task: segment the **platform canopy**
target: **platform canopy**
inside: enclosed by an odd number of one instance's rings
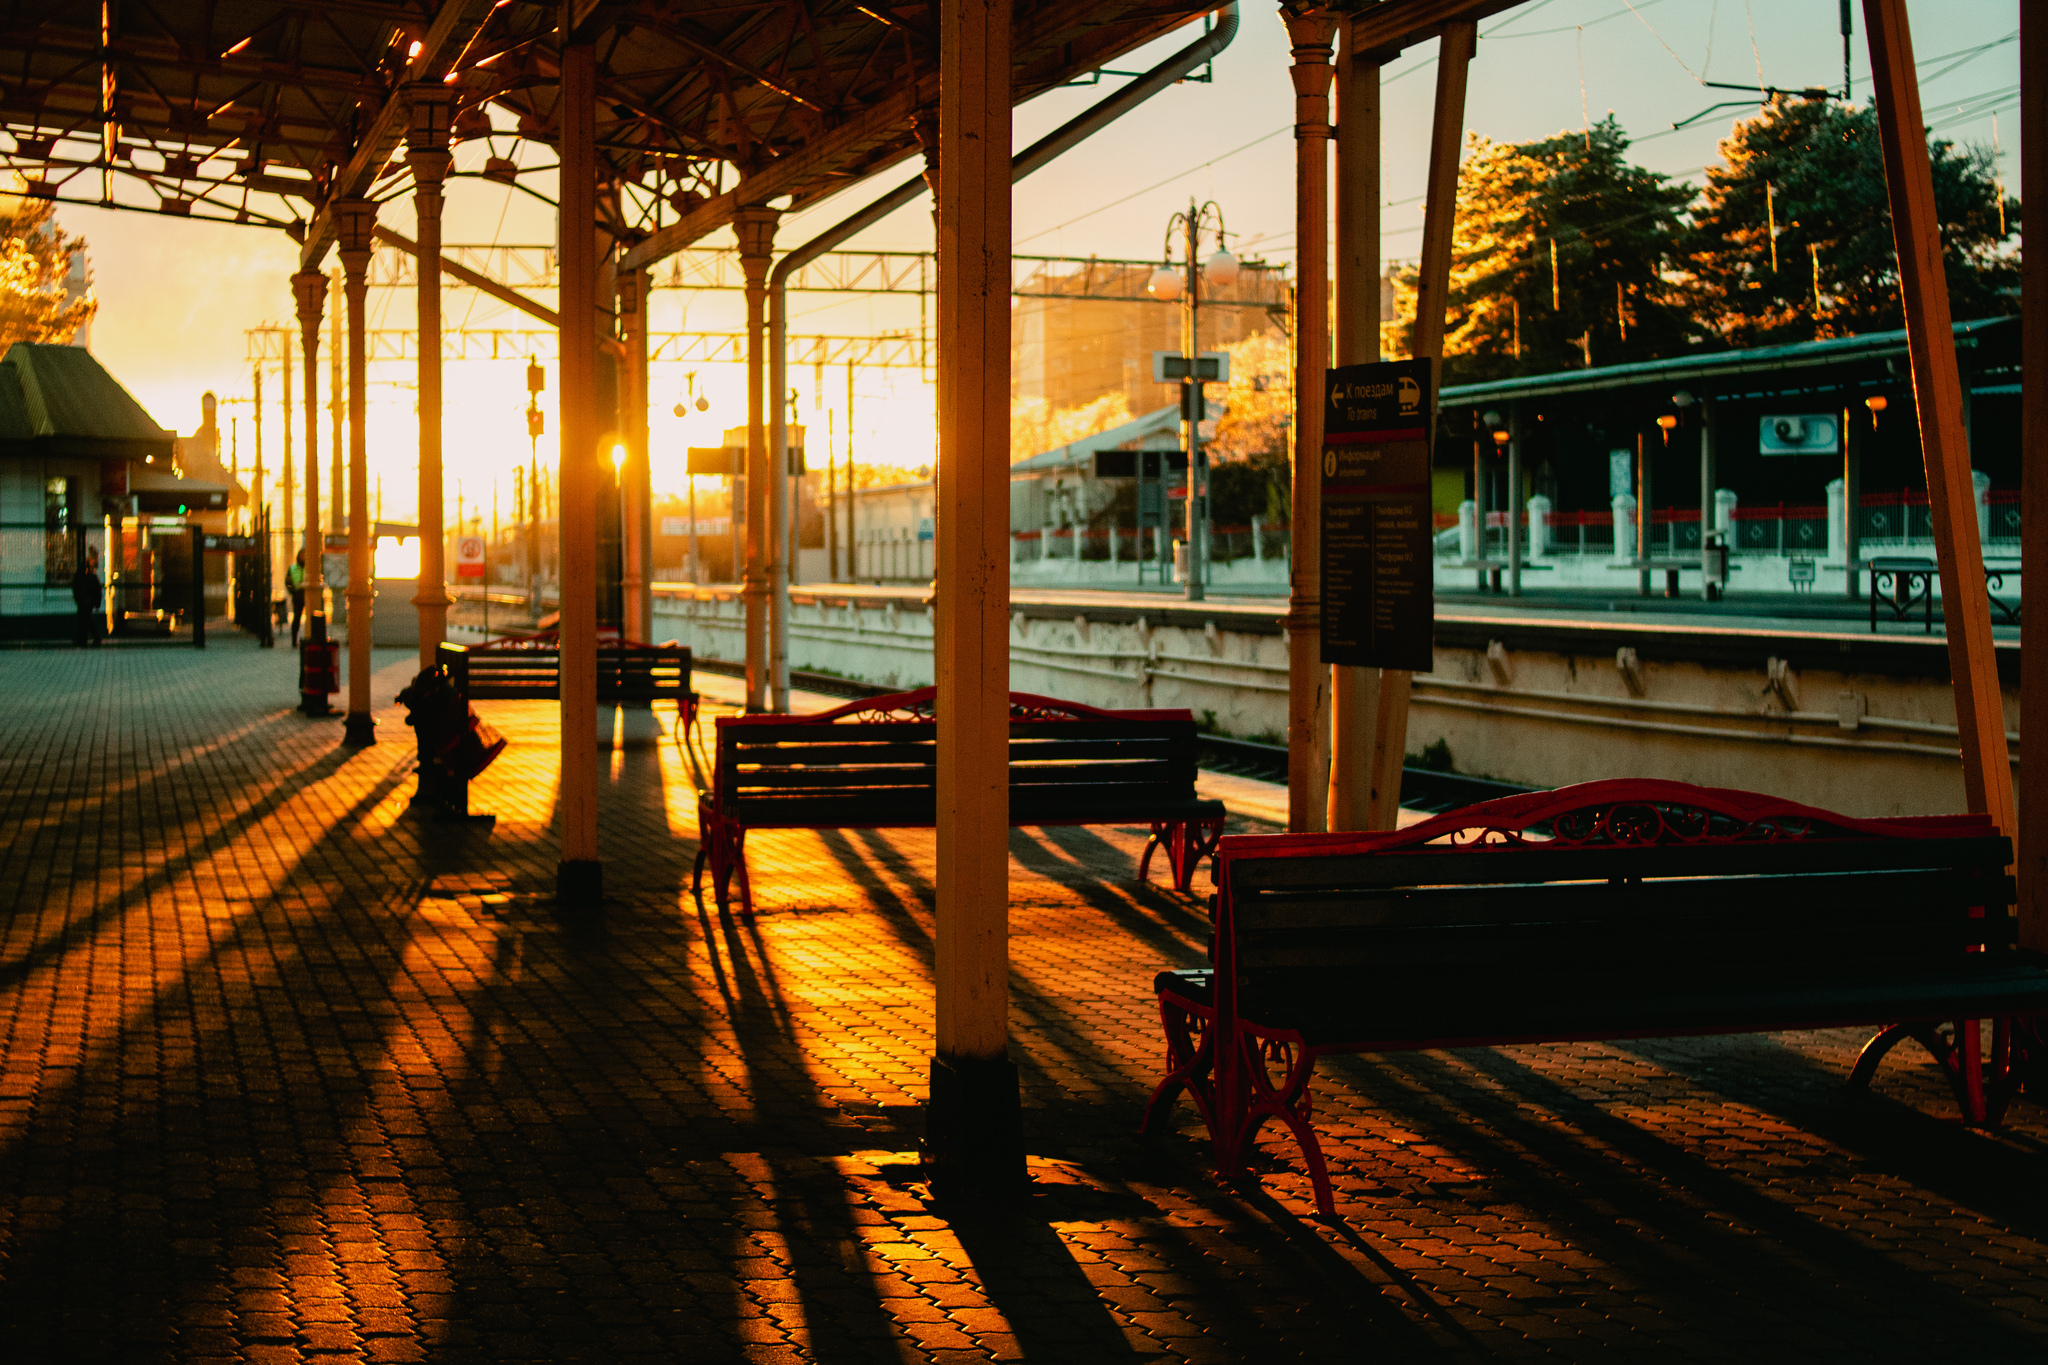
[[[0,122],[18,144],[0,163],[22,173],[37,197],[288,228],[313,265],[335,241],[334,202],[353,196],[385,197],[399,185],[413,84],[438,82],[455,90],[453,134],[460,140],[487,136],[486,105],[511,131],[494,139],[494,155],[509,156],[513,137],[555,146],[560,134],[560,6],[482,0],[385,4],[384,0],[237,0],[59,8],[37,21],[0,25],[10,78]],[[581,3],[569,7],[577,36],[594,42],[597,56],[596,133],[601,177],[647,190],[615,204],[600,196],[600,217],[618,215],[622,238],[656,238],[644,251],[662,255],[716,230],[741,206],[810,204],[919,150],[915,121],[937,101],[938,56],[932,7],[800,0],[777,4]],[[1014,7],[1013,100],[1020,102],[1098,68],[1215,7],[1185,0],[1029,0]]]

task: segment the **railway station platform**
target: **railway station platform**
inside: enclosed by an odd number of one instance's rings
[[[1900,1050],[1864,1100],[1841,1088],[1860,1036],[1846,1032],[1499,1048],[1337,1060],[1316,1097],[1343,1220],[1320,1223],[1292,1147],[1269,1136],[1257,1186],[1219,1186],[1185,1106],[1174,1134],[1146,1143],[1134,1131],[1162,1054],[1151,976],[1202,959],[1203,900],[1131,884],[1138,830],[1026,830],[1011,835],[1012,998],[1033,1188],[1014,1210],[962,1210],[934,1201],[916,1162],[930,1044],[933,839],[929,833],[767,833],[750,840],[760,917],[743,924],[691,901],[694,787],[672,737],[613,748],[601,761],[602,915],[565,920],[553,908],[556,709],[552,703],[482,703],[512,745],[471,791],[491,830],[419,824],[405,814],[414,750],[393,698],[413,666],[409,651],[376,656],[376,747],[341,750],[338,725],[290,711],[293,656],[229,638],[200,653],[180,650],[0,653],[0,1028],[0,1339],[16,1361],[1171,1361],[1485,1359],[2038,1359],[2048,1344],[2048,1113],[2024,1100],[1995,1134],[1960,1127],[1940,1076]],[[1260,831],[1252,784],[1233,811],[1233,829]],[[704,678],[709,713],[737,689]]]

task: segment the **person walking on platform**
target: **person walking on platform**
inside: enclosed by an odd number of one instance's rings
[[[75,647],[99,646],[103,633],[104,587],[98,571],[97,550],[88,550],[74,574],[71,587],[77,612]]]
[[[301,549],[286,575],[286,586],[291,605],[291,640],[293,647],[297,647],[299,634],[305,603],[305,554]]]

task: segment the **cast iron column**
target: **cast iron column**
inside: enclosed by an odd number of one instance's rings
[[[441,243],[442,185],[453,163],[449,148],[450,89],[440,83],[422,83],[410,88],[411,120],[408,132],[407,161],[414,178],[418,236],[417,261],[419,477],[418,513],[421,559],[416,604],[419,627],[419,655],[422,669],[433,666],[438,645],[445,639],[450,598],[446,585],[443,510],[442,409]]]
[[[375,743],[375,727],[370,712],[370,683],[372,670],[374,573],[366,471],[365,394],[366,375],[365,330],[366,271],[372,255],[376,205],[364,200],[348,200],[339,205],[338,232],[347,328],[347,379],[349,571],[348,588],[348,698],[344,742],[357,747]]]
[[[748,416],[745,473],[745,564],[741,590],[745,608],[745,707],[750,713],[770,710],[769,646],[770,544],[769,506],[771,477],[765,434],[766,330],[767,277],[778,214],[767,208],[740,209],[733,222],[744,279],[747,316]]]

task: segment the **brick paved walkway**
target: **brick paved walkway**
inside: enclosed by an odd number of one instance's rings
[[[0,1025],[0,1357],[10,1361],[204,1359],[1040,1361],[1480,1358],[1485,1356],[2043,1360],[2048,1342],[2048,1123],[2034,1106],[1996,1137],[1959,1129],[1932,1070],[1899,1053],[1871,1102],[1839,1093],[1856,1037],[1840,1033],[1466,1051],[1338,1063],[1320,1101],[1347,1224],[1315,1224],[1298,1161],[1271,1139],[1261,1188],[1223,1189],[1207,1176],[1194,1124],[1149,1147],[1132,1134],[1161,1052],[1147,986],[1158,966],[1196,961],[1204,922],[1197,903],[1130,883],[1135,832],[1063,829],[1014,837],[1015,1017],[1037,1191],[1021,1214],[950,1221],[929,1203],[913,1163],[927,1044],[931,838],[791,833],[750,840],[764,915],[749,927],[706,916],[686,896],[694,822],[686,773],[671,746],[625,747],[609,759],[604,838],[613,903],[602,926],[564,927],[551,914],[552,706],[491,704],[515,745],[473,793],[502,817],[491,833],[418,826],[405,816],[411,736],[388,705],[409,664],[397,653],[378,672],[382,745],[352,756],[334,748],[339,726],[290,713],[292,657],[227,642],[208,651],[1,652]]]

